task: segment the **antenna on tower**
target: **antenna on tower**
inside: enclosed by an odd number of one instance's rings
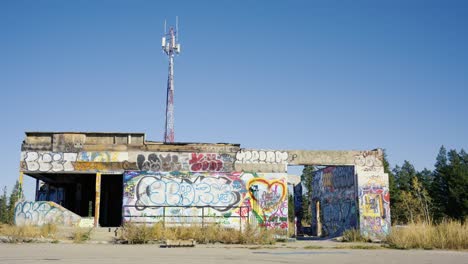
[[[177,42],[179,40],[179,36],[178,21],[178,16],[176,16],[176,38]]]
[[[174,55],[180,53],[180,45],[178,42],[178,17],[176,17],[176,29],[170,26],[169,33],[166,32],[166,20],[165,23],[165,32],[161,43],[163,51],[165,52],[169,59],[169,70],[167,86],[166,116],[164,142],[167,143],[174,143]]]

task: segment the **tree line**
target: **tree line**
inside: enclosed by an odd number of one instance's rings
[[[434,170],[424,169],[418,172],[409,161],[404,161],[401,166],[397,165],[391,171],[388,162],[384,160],[385,171],[389,174],[390,203],[392,220],[392,224],[403,224],[420,221],[437,223],[445,219],[452,219],[464,222],[468,216],[468,155],[463,149],[457,152],[455,149],[448,151],[442,145],[436,158]]]

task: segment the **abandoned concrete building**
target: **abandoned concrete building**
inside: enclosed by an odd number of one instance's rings
[[[312,186],[305,186],[313,189],[311,226],[313,234],[330,237],[341,235],[344,230],[352,228],[359,229],[364,236],[378,237],[389,232],[390,222],[388,175],[384,173],[382,150],[356,151],[259,150],[241,148],[239,144],[169,143],[146,141],[144,133],[38,132],[27,132],[21,147],[20,184],[24,175],[37,179],[35,201],[19,201],[15,210],[15,221],[16,225],[53,223],[71,226],[95,226],[110,227],[119,226],[124,222],[153,223],[161,221],[166,224],[195,223],[199,224],[218,223],[228,227],[239,228],[248,223],[254,223],[261,226],[288,229],[288,205],[288,165],[310,165],[325,166],[316,172]]]

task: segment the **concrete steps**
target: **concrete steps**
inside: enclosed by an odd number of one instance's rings
[[[105,241],[110,242],[114,240],[117,236],[117,233],[118,227],[99,227],[97,228],[93,228],[92,233],[91,231],[91,236],[90,240],[93,241]]]

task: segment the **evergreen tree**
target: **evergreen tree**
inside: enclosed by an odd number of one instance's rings
[[[450,150],[448,154],[449,165],[448,167],[446,180],[447,180],[448,197],[448,201],[446,209],[446,212],[449,217],[460,220],[464,220],[468,215],[468,196],[467,192],[468,188],[468,169],[462,158],[462,155],[466,155],[466,153],[462,153],[458,154],[455,150]]]
[[[304,166],[304,168],[301,177],[301,182],[305,188],[306,192],[303,196],[303,221],[310,223],[311,221],[311,208],[310,203],[312,199],[312,184],[314,175],[315,167],[313,166]]]
[[[425,168],[420,172],[418,172],[417,171],[416,176],[418,179],[418,180],[422,185],[422,187],[426,190],[430,190],[433,179],[433,172]]]
[[[295,213],[294,215],[295,208],[294,203],[294,199],[292,194],[288,195],[288,218],[290,222],[293,222],[295,218]]]
[[[447,152],[444,146],[441,146],[437,158],[436,157],[435,169],[433,172],[433,179],[431,185],[430,191],[430,195],[433,200],[433,216],[434,220],[438,222],[446,216],[446,212],[448,204],[448,192],[447,175],[448,171],[447,156]]]
[[[14,186],[10,195],[9,200],[7,211],[7,223],[12,224],[13,224],[14,220],[15,210],[16,202],[19,200],[21,193],[20,185],[18,181],[17,180]]]
[[[411,184],[412,178],[416,176],[416,171],[414,167],[409,161],[405,160],[401,168],[397,166],[394,171],[395,174],[397,187],[402,191],[410,191],[412,183]]]
[[[0,223],[7,223],[8,219],[8,215],[7,198],[7,191],[5,186],[3,189],[3,193],[0,197]]]
[[[420,214],[412,209],[417,206],[418,202],[414,193],[414,179],[417,179],[417,173],[413,165],[408,161],[406,159],[401,167],[396,166],[393,171],[395,179],[394,187],[398,196],[394,200],[394,204],[391,208],[392,212],[392,220],[396,223],[402,223],[404,224],[417,219]],[[391,192],[389,196],[392,196]]]

